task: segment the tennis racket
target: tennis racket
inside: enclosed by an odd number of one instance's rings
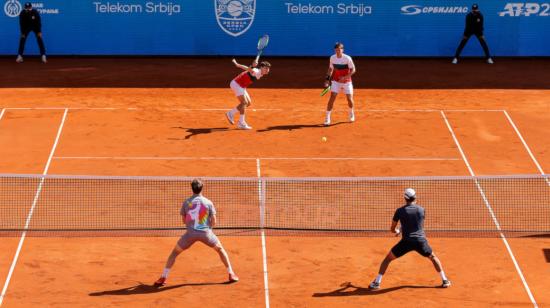
[[[331,88],[330,84],[329,86],[324,89],[323,90],[320,95],[320,96],[324,96]]]
[[[258,41],[257,48],[258,52],[256,57],[255,62],[258,62],[261,55],[265,47],[268,45],[269,41],[269,37],[266,33],[265,35],[261,37]]]

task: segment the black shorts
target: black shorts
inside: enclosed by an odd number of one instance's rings
[[[432,253],[432,249],[429,245],[427,239],[418,239],[420,240],[412,239],[403,239],[395,245],[391,250],[394,256],[398,258],[413,250],[417,252],[421,255],[425,257],[429,257]]]
[[[34,28],[29,28],[21,29],[21,33],[27,37],[30,32],[34,32],[36,34],[41,32],[41,28],[33,27]]]
[[[473,35],[474,35],[479,38],[479,37],[483,36],[483,32],[464,32],[464,36],[469,38]]]

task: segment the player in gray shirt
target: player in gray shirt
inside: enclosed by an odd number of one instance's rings
[[[406,204],[395,211],[390,230],[397,235],[401,232],[396,225],[401,222],[401,229],[402,237],[401,241],[396,244],[387,255],[380,266],[379,273],[373,282],[369,285],[369,289],[375,290],[380,288],[382,277],[385,273],[390,263],[394,260],[413,250],[425,257],[429,258],[432,262],[436,270],[440,274],[442,281],[442,287],[447,288],[452,284],[445,275],[440,261],[434,253],[429,245],[424,232],[423,227],[425,216],[425,212],[424,208],[416,204],[416,194],[413,188],[406,188],[404,195]]]
[[[219,254],[220,258],[228,270],[229,278],[229,282],[237,282],[239,279],[232,269],[227,253],[219,240],[212,230],[216,222],[216,211],[212,202],[201,194],[203,186],[202,180],[194,179],[191,184],[193,195],[184,202],[180,211],[183,222],[186,226],[186,233],[181,236],[173,250],[169,256],[163,272],[161,276],[154,284],[156,288],[164,285],[170,271],[178,255],[185,250],[192,246],[195,242],[199,241],[214,249]]]

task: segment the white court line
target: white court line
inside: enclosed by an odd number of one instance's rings
[[[53,159],[66,160],[255,160],[259,159],[264,160],[333,160],[356,161],[453,161],[462,160],[459,158],[448,158],[426,157],[263,157],[259,158],[247,157],[165,157],[153,156],[149,157],[145,156],[135,156],[131,157],[115,156],[57,156]]]
[[[1,120],[6,110],[4,107],[0,113],[0,120]]]
[[[260,159],[256,159],[257,172],[258,182],[258,189],[260,205],[260,215],[261,235],[262,249],[263,265],[265,300],[266,308],[270,308],[269,299],[268,274],[267,263],[266,242],[264,229],[265,225],[265,181],[261,179]]]
[[[29,211],[25,224],[24,231],[19,242],[17,249],[12,262],[1,293],[0,296],[0,306],[1,306],[5,297],[7,290],[21,251],[24,242],[26,237],[27,231],[31,221],[32,216],[38,201],[45,181],[45,177],[42,177],[40,181],[36,192],[33,201],[31,208]],[[47,175],[53,156],[60,138],[63,127],[68,113],[68,109],[65,109],[61,122],[59,126],[55,140],[51,150],[45,167],[42,175]]]
[[[538,306],[523,274],[516,259],[510,246],[503,232],[491,206],[477,178],[475,178],[475,174],[472,169],[458,140],[444,112],[441,110],[441,114],[454,141],[465,163],[470,174],[474,179],[477,188],[490,214],[503,242],[505,245],[507,250],[520,277],[524,287],[534,307],[538,307]]]
[[[7,107],[4,109],[13,110],[66,110],[64,109],[73,110],[104,110],[108,111],[125,110],[155,110],[178,111],[226,111],[230,108],[148,108],[126,107]],[[446,110],[438,109],[356,109],[356,112],[438,112],[442,111],[449,112],[501,112],[505,110],[501,109],[450,109]],[[286,111],[288,109],[276,108],[250,108],[251,111]],[[327,111],[324,109],[290,109],[295,112],[322,112]],[[341,110],[335,110],[335,112],[347,112],[346,108]]]
[[[504,111],[503,111],[509,122],[513,128],[520,139],[529,155],[536,166],[539,172],[543,175],[545,174],[544,171],[535,157],[532,152],[530,148],[524,139],[522,135],[512,119],[505,109]],[[550,187],[550,180],[549,178],[545,178],[546,182]]]

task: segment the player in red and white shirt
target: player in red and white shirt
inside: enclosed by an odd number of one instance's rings
[[[245,108],[250,106],[251,102],[251,98],[245,89],[255,81],[268,74],[270,70],[271,64],[265,60],[259,64],[255,60],[250,67],[238,63],[233,58],[233,62],[237,68],[245,70],[231,81],[230,86],[240,103],[234,108],[226,113],[226,117],[230,124],[234,124],[234,117],[237,112],[239,112],[240,116],[237,128],[248,130],[253,129],[245,122]]]
[[[333,108],[334,102],[339,92],[344,92],[348,101],[349,111],[349,121],[354,123],[355,119],[354,111],[353,88],[351,77],[356,71],[355,66],[351,57],[343,53],[344,49],[344,45],[338,41],[334,46],[335,54],[330,57],[330,62],[325,83],[325,87],[331,86],[331,95],[328,102],[324,125],[327,126],[331,124],[331,112]]]

